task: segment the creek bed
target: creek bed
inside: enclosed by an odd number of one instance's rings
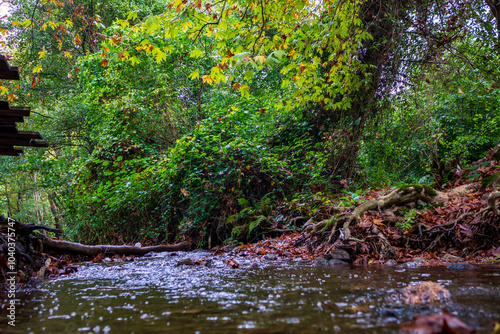
[[[234,258],[242,267],[233,270],[225,264],[232,256],[216,256],[203,252],[158,253],[129,262],[117,262],[98,264],[80,264],[77,273],[67,277],[42,282],[37,288],[20,293],[21,305],[17,308],[16,327],[7,326],[5,316],[0,321],[0,328],[5,333],[254,333],[401,333],[397,324],[411,321],[415,313],[439,313],[441,306],[457,314],[461,320],[478,329],[500,319],[500,266],[492,265],[470,270],[449,270],[443,267],[429,267],[409,268],[375,266],[357,267],[348,265],[324,268],[296,262],[276,260],[258,262],[258,268],[251,268],[252,259]],[[404,306],[395,299],[398,289],[413,283],[431,280],[444,286],[451,292],[451,302],[429,306]],[[194,260],[206,258],[211,259],[211,266],[176,265],[178,261],[188,257]],[[479,331],[491,333],[491,329]]]

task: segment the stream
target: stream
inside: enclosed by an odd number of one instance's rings
[[[481,328],[500,319],[500,265],[491,265],[469,270],[451,270],[444,267],[414,267],[357,266],[316,267],[311,264],[285,260],[263,261],[251,266],[252,259],[232,257],[229,253],[218,257],[204,251],[189,252],[161,253],[136,259],[130,262],[86,263],[78,265],[78,272],[67,277],[42,281],[36,288],[26,289],[18,293],[21,302],[16,311],[16,327],[8,326],[5,315],[0,321],[0,332],[5,333],[224,333],[404,333],[397,324],[411,322],[414,314],[439,312],[442,306],[456,314],[462,321],[484,333],[491,333],[492,329]],[[440,283],[451,292],[451,301],[441,305],[414,306],[402,305],[395,297],[398,289],[413,283],[429,280]],[[194,260],[207,258],[209,266],[177,265],[179,261],[188,257]],[[232,269],[225,262],[233,258],[242,268]],[[5,314],[5,297],[2,297],[2,314]]]

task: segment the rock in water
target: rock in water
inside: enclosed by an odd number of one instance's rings
[[[346,265],[347,263],[343,261],[335,259],[332,259],[328,260],[328,266],[332,267],[335,266],[342,265]]]
[[[449,291],[438,283],[430,281],[426,281],[414,285],[410,285],[402,289],[401,292],[402,302],[412,305],[421,304],[427,304],[435,302],[442,302],[450,300],[450,295]]]
[[[327,260],[324,259],[320,257],[317,257],[314,261],[314,263],[313,263],[315,266],[326,267],[328,264]]]
[[[452,263],[447,266],[447,269],[452,270],[470,270],[475,269],[478,267],[465,263]]]
[[[277,255],[275,254],[267,254],[264,256],[264,260],[265,259],[269,261],[273,261],[277,260]]]
[[[394,266],[398,265],[397,261],[393,260],[394,259],[391,259],[387,260],[384,264],[387,266]]]
[[[194,265],[194,263],[192,259],[190,258],[185,258],[187,259],[183,259],[179,261],[178,261],[176,265],[178,266],[183,265]]]
[[[351,262],[351,258],[349,254],[346,250],[340,249],[334,249],[329,253],[324,255],[324,258],[327,260],[336,259],[334,260],[339,260],[345,262]]]

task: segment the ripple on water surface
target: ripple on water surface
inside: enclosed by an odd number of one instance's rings
[[[415,268],[403,270],[391,267],[356,267],[320,268],[277,261],[268,262],[259,269],[246,269],[251,262],[244,259],[235,259],[242,264],[242,269],[231,269],[226,266],[224,257],[215,257],[211,267],[176,265],[179,260],[190,256],[193,260],[212,256],[202,252],[185,253],[177,252],[175,256],[164,253],[130,262],[82,265],[77,274],[70,277],[44,282],[39,289],[21,297],[22,306],[17,309],[16,327],[7,328],[8,333],[302,333],[328,332],[351,333],[399,333],[398,323],[411,321],[413,313],[439,312],[440,305],[413,307],[399,304],[391,298],[397,290],[411,283],[430,280],[440,283],[451,291],[452,299],[445,307],[458,314],[461,319],[476,327],[500,320],[500,267],[487,267],[465,271],[453,271],[442,268]]]

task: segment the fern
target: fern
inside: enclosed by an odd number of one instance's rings
[[[227,218],[226,223],[227,224],[228,224],[233,221],[236,221],[239,217],[239,213],[238,213],[231,215]]]
[[[241,234],[244,230],[246,226],[244,225],[242,226],[234,226],[231,232],[231,236],[233,239],[237,239],[239,238]]]
[[[258,209],[263,211],[267,209],[269,204],[271,203],[271,199],[269,198],[264,198],[258,203],[257,207]]]
[[[237,200],[241,207],[242,206],[243,208],[247,208],[251,207],[251,203],[247,200],[244,198],[240,198]]]
[[[255,220],[249,224],[248,229],[247,237],[249,237],[251,233],[255,228],[259,226],[261,222],[265,221],[268,218],[262,215],[258,215],[256,220]]]

